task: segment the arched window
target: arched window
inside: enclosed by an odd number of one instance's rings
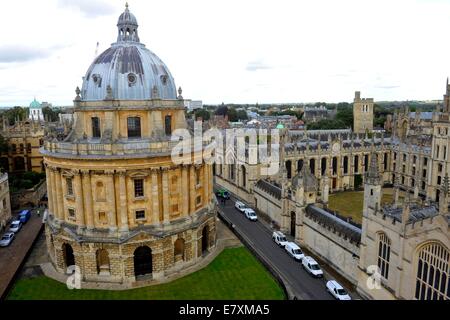
[[[354,157],[354,172],[357,173],[359,172],[359,157],[360,156],[356,155]]]
[[[20,144],[20,153],[23,153],[24,151],[24,144]]]
[[[335,157],[333,157],[332,162],[332,167],[333,175],[336,175],[337,173],[337,158]]]
[[[110,275],[110,263],[108,251],[104,249],[100,249],[96,251],[97,271],[100,276],[101,275]]]
[[[418,252],[417,261],[417,270],[415,294],[415,298],[419,300],[448,300],[450,297],[450,278],[449,267],[450,253],[448,249],[439,243],[435,242],[426,245]]]
[[[174,256],[175,262],[180,261],[184,261],[185,257],[185,243],[184,239],[180,238],[181,239],[177,239],[174,244]]]
[[[327,165],[327,160],[326,158],[322,158],[321,161],[321,174],[323,177],[326,173]]]
[[[91,118],[92,126],[92,137],[95,138],[101,138],[100,120],[98,117],[93,117]]]
[[[348,156],[345,156],[343,160],[343,170],[344,174],[348,174]]]
[[[380,273],[383,278],[388,279],[389,273],[389,262],[390,260],[391,242],[390,240],[385,233],[380,233],[378,236],[378,265]]]
[[[246,185],[246,180],[247,178],[246,173],[246,169],[244,165],[241,166],[242,172],[242,185],[245,189]]]
[[[315,175],[315,159],[310,159],[310,169],[312,174]]]
[[[303,166],[303,160],[301,159],[297,161],[297,172],[300,172]]]
[[[287,178],[290,179],[292,178],[292,164],[291,160],[287,160],[285,164],[287,172]]]

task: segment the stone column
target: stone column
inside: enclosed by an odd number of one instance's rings
[[[203,200],[203,205],[207,205],[209,196],[208,194],[209,190],[209,179],[208,168],[208,164],[204,163],[203,166],[204,166],[203,169],[203,195],[204,193]]]
[[[56,194],[58,211],[58,215],[61,220],[65,220],[66,214],[64,208],[63,198],[64,198],[62,183],[62,178],[61,173],[59,170],[55,171],[55,176],[56,186],[55,184],[56,190]]]
[[[93,197],[90,172],[89,170],[81,170],[82,176],[83,193],[84,203],[84,208],[86,225],[88,230],[93,230],[94,228],[93,200],[92,202]]]
[[[182,192],[182,214],[184,216],[188,216],[190,212],[189,203],[189,196],[191,191],[189,187],[189,183],[188,174],[189,167],[187,165],[183,165],[181,168],[182,172],[182,191],[184,190],[184,192]]]
[[[170,206],[169,191],[170,193],[169,187],[168,174],[169,168],[162,168],[162,186],[163,206],[163,223],[166,224],[170,223]]]
[[[189,210],[191,215],[195,212],[196,204],[195,205],[196,197],[196,190],[195,171],[195,167],[196,166],[192,165],[190,167],[190,179],[189,177],[190,183],[189,191],[190,199],[190,205]]]
[[[47,189],[48,207],[48,212],[55,216],[54,210],[53,207],[53,199],[52,186],[51,171],[49,167],[47,166],[45,166],[46,178]]]
[[[112,170],[108,170],[104,172],[107,177],[107,181],[106,192],[110,208],[109,215],[109,224],[110,224],[109,228],[111,232],[117,231],[117,224],[116,207],[114,179],[114,171]]]
[[[79,170],[75,170],[73,171],[74,175],[74,182],[76,209],[76,213],[77,221],[79,225],[79,227],[85,227],[85,221],[83,203],[83,192],[82,187],[81,176]]]
[[[120,211],[120,231],[123,232],[128,232],[129,230],[128,214],[127,209],[127,198],[126,177],[126,172],[127,171],[123,170],[119,172],[118,171],[119,177],[119,189]]]
[[[153,224],[160,223],[159,210],[159,203],[158,176],[159,172],[158,169],[152,169],[151,171],[152,187],[152,222]]]

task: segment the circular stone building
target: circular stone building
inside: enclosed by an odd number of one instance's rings
[[[77,96],[74,102],[74,126],[63,142],[49,137],[42,148],[46,170],[49,205],[46,233],[48,251],[52,262],[57,271],[65,273],[68,267],[75,265],[80,269],[83,281],[102,282],[131,283],[143,279],[161,280],[170,275],[196,264],[215,247],[216,235],[216,207],[213,199],[212,168],[201,160],[202,151],[192,152],[189,156],[189,164],[177,165],[172,161],[171,152],[176,143],[171,141],[171,133],[176,129],[187,128],[183,97],[177,95],[174,79],[163,62],[140,42],[138,35],[138,23],[127,7],[118,22],[118,39],[110,48],[96,58],[86,73],[81,90],[77,89]]]

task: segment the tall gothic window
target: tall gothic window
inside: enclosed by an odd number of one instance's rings
[[[383,233],[379,233],[378,246],[378,265],[380,273],[383,278],[388,279],[389,273],[389,265],[391,246],[391,242],[387,235]]]
[[[425,246],[418,252],[416,285],[415,294],[415,298],[421,300],[449,300],[450,296],[450,274],[449,267],[450,253],[448,249],[438,243],[434,242]]]
[[[130,117],[127,119],[128,131],[128,138],[140,138],[141,136],[141,121],[139,117]]]
[[[93,138],[101,138],[100,121],[101,120],[97,117],[92,117],[92,134]]]

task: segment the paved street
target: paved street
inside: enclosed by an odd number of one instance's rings
[[[36,238],[42,226],[42,214],[40,218],[34,213],[33,213],[30,220],[23,226],[9,247],[0,247],[0,298],[4,295],[6,289],[13,278]],[[13,215],[17,217],[17,214]]]
[[[225,206],[220,202],[220,209],[229,220],[235,225],[235,229],[250,242],[253,248],[266,258],[277,272],[290,285],[298,300],[329,300],[334,298],[326,291],[325,282],[331,279],[325,271],[325,275],[324,279],[317,279],[308,274],[302,267],[300,262],[297,262],[292,258],[272,240],[272,232],[267,224],[261,221],[253,222],[245,218],[244,214],[235,209],[234,204],[235,200],[228,200]]]

